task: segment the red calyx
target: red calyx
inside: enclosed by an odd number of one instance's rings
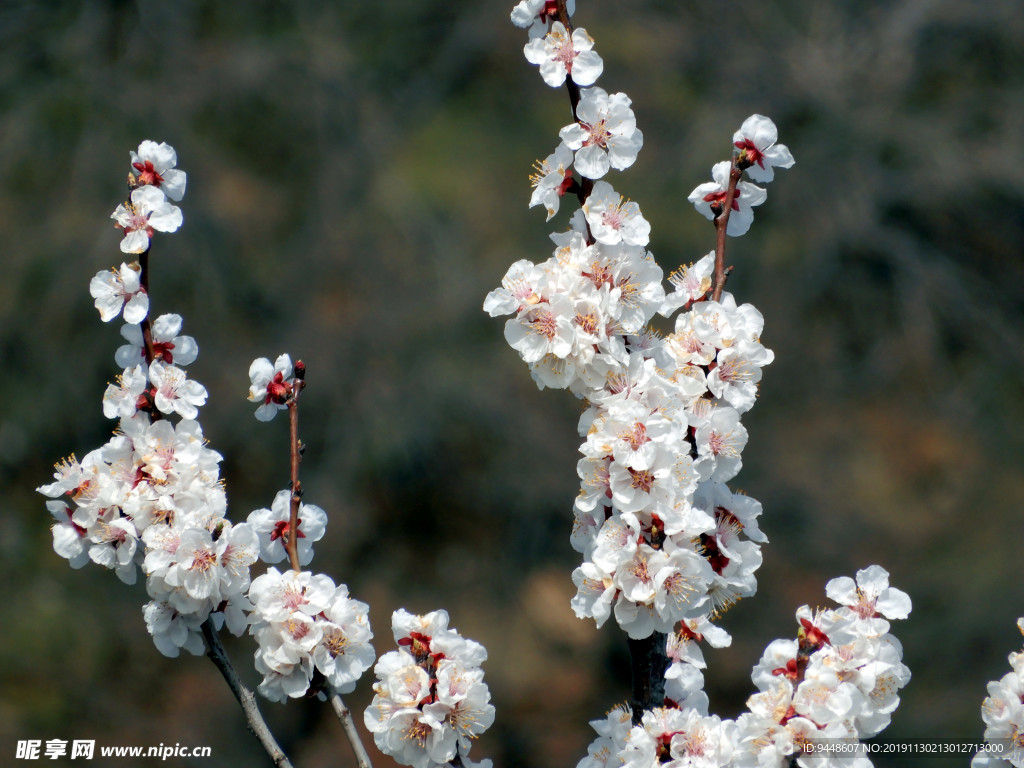
[[[673,760],[670,751],[671,741],[674,736],[679,733],[683,733],[683,731],[677,731],[669,733],[663,733],[657,737],[656,753],[658,758],[658,763],[668,762]]]
[[[801,627],[798,633],[798,641],[801,648],[805,648],[810,647],[816,649],[823,647],[826,644],[831,644],[828,636],[820,629],[816,627],[807,619],[800,618]]]
[[[703,200],[711,204],[712,210],[720,214],[724,208],[724,204],[728,193],[727,190],[724,191],[709,193],[704,196]],[[731,205],[731,209],[735,211],[739,210],[738,200],[739,194],[738,190],[734,193]]]
[[[274,527],[270,534],[270,540],[274,541],[278,539],[286,539],[290,529],[290,521],[278,521],[274,526]],[[296,538],[305,538],[305,534],[298,528]],[[301,523],[301,518],[297,518],[297,528]]]
[[[563,180],[557,189],[557,193],[559,197],[564,196],[572,186],[575,180],[572,174],[572,171],[567,169]]]
[[[153,356],[154,360],[161,360],[168,364],[173,364],[173,352],[175,345],[171,342],[153,342]]]
[[[701,537],[701,543],[704,549],[704,555],[713,569],[718,575],[722,575],[724,569],[728,566],[730,559],[721,552],[717,541],[714,537],[703,534]]]
[[[694,640],[698,642],[703,641],[703,635],[690,629],[686,622],[682,622],[677,631],[678,636],[682,639]]]
[[[284,405],[292,395],[293,389],[293,385],[289,382],[284,381],[284,376],[282,372],[277,372],[272,380],[267,384],[267,394],[265,400],[265,404],[272,402]]]
[[[756,163],[759,167],[764,168],[763,159],[764,155],[753,143],[749,138],[742,141],[734,143],[735,147],[740,150],[740,163],[744,168],[749,167]]]
[[[408,637],[401,638],[398,642],[398,646],[410,646],[410,650],[415,657],[419,660],[423,659],[431,655],[430,648],[431,637],[417,632],[411,632]]]
[[[799,673],[799,668],[797,659],[794,658],[787,661],[786,666],[774,669],[771,674],[775,676],[782,676],[794,682],[798,679]]]
[[[139,172],[138,183],[142,185],[151,185],[159,187],[164,180],[162,176],[156,171],[151,161],[133,163],[133,167]]]

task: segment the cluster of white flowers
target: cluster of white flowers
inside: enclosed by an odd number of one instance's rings
[[[259,644],[255,657],[255,667],[264,677],[258,692],[273,701],[286,701],[288,697],[296,698],[307,694],[315,672],[319,672],[329,689],[343,694],[354,690],[356,681],[373,663],[376,654],[369,642],[372,638],[366,604],[349,597],[347,585],[338,586],[326,575],[290,570],[283,573],[272,567],[254,580],[248,593],[254,607],[250,632]]]
[[[173,232],[182,224],[182,212],[168,201],[182,198],[187,180],[170,145],[146,141],[131,156],[130,201],[118,207],[112,216],[125,232],[121,251],[140,254],[139,260],[93,277],[90,288],[102,321],[125,318],[115,362],[124,370],[103,394],[103,413],[119,423],[109,443],[87,454],[81,463],[73,456],[57,465],[53,482],[39,488],[53,517],[54,550],[78,569],[90,560],[113,570],[124,583],[135,583],[140,565],[151,600],[142,610],[157,649],[167,656],[205,652],[204,634],[226,627],[237,636],[247,631],[256,640],[255,667],[263,676],[259,693],[280,702],[314,693],[322,699],[348,693],[376,659],[366,604],[351,597],[347,586],[304,569],[313,559],[313,544],[323,537],[328,516],[321,507],[305,503],[297,472],[302,447],[296,433],[298,396],[305,384],[305,366],[283,353],[275,362],[259,357],[249,368],[249,399],[257,404],[256,419],[269,422],[282,409],[291,416],[291,485],[277,493],[270,507],[253,511],[245,523],[233,524],[226,518],[227,498],[218,472],[222,456],[207,446],[197,417],[208,396],[205,387],[187,376],[184,368],[197,359],[198,347],[193,337],[182,334],[182,317],[171,313],[149,320],[148,272],[151,240],[156,231]],[[418,618],[399,610],[394,619],[395,636],[403,650],[387,655],[376,670],[383,681],[366,719],[383,750],[413,765],[489,766],[489,760],[475,765],[466,758],[470,742],[493,722],[494,712],[480,666],[487,651],[449,629],[443,610]],[[288,560],[293,568],[283,572],[274,567],[253,579],[249,569],[258,559],[269,565]],[[211,639],[211,656],[220,653]]]
[[[376,695],[364,715],[364,722],[381,751],[392,756],[398,763],[416,768],[433,768],[451,763],[490,768],[489,759],[474,763],[466,757],[473,741],[494,722],[494,711],[480,665],[487,659],[486,649],[477,642],[464,638],[448,626],[448,613],[441,609],[419,617],[399,608],[392,616],[393,635],[400,649],[383,654],[373,669],[379,681],[374,685]]]
[[[727,637],[702,636],[691,624],[669,639],[669,682],[674,684],[664,706],[644,712],[639,725],[631,726],[631,710],[620,707],[592,725],[599,735],[576,768],[655,768],[679,766],[777,768],[795,763],[805,768],[869,768],[870,760],[854,752],[830,757],[814,751],[815,743],[854,742],[874,736],[886,727],[899,702],[898,692],[911,679],[898,642],[889,632],[888,619],[906,619],[911,607],[908,595],[888,585],[888,574],[876,565],[858,572],[856,581],[847,577],[831,580],[825,591],[840,607],[814,613],[807,605],[797,610],[798,639],[772,641],[751,676],[758,691],[747,702],[748,710],[732,721],[709,714],[700,668],[704,665],[696,645],[702,638],[714,647],[727,643]]]
[[[888,587],[888,574],[877,566],[829,583],[827,593],[841,608],[816,613],[800,608],[800,639],[772,643],[753,675],[760,692],[750,699],[750,712],[732,722],[708,714],[699,642],[722,648],[732,639],[710,621],[738,600],[754,594],[764,535],[758,526],[761,504],[727,486],[740,470],[748,434],[740,418],[754,406],[763,369],[775,356],[760,341],[764,321],[758,310],[723,291],[714,251],[669,276],[670,291],[662,287],[662,271],[647,250],[651,228],[635,202],[625,201],[603,177],[633,164],[643,143],[628,96],[592,86],[604,68],[590,35],[570,28],[557,3],[523,0],[512,12],[512,22],[530,31],[525,53],[550,86],[569,80],[576,121],[559,132],[562,142],[536,169],[530,206],[542,205],[551,220],[568,192],[581,201],[567,231],[551,235],[558,249],[541,265],[524,259],[515,263],[483,304],[490,316],[509,315],[504,332],[540,387],[567,388],[587,403],[579,424],[581,489],[575,503],[571,543],[585,558],[573,574],[575,614],[603,623],[612,615],[633,640],[667,632],[665,698],[643,713],[620,707],[593,724],[599,735],[579,768],[652,768],[661,764],[701,766],[773,766],[804,759],[803,745],[815,738],[859,739],[873,736],[886,726],[909,674],[885,618],[905,618],[911,606],[907,595]],[[754,114],[733,135],[734,157],[712,167],[713,182],[699,185],[688,197],[696,209],[732,236],[745,234],[767,192],[742,176],[764,183],[795,162],[770,119]],[[647,325],[657,313],[673,322],[672,331],[663,335]]]
[[[759,692],[748,699],[748,711],[736,719],[733,759],[737,765],[782,766],[789,755],[801,755],[796,761],[799,766],[872,765],[864,755],[851,762],[849,756],[833,760],[814,754],[808,743],[817,740],[842,740],[854,742],[875,736],[888,726],[892,712],[899,706],[899,691],[910,681],[910,671],[902,662],[902,646],[889,631],[889,620],[906,619],[911,609],[911,599],[902,591],[889,586],[889,574],[879,566],[871,566],[856,573],[856,581],[846,576],[831,580],[826,586],[826,595],[841,607],[815,612],[805,605],[795,613],[800,626],[797,640],[776,640],[769,645],[751,676]]]
[[[159,651],[173,657],[183,648],[198,655],[204,648],[199,626],[212,615],[217,626],[224,623],[237,635],[247,627],[249,567],[257,558],[260,546],[256,531],[246,524],[233,525],[226,517],[226,497],[219,475],[220,455],[207,447],[196,416],[207,399],[207,390],[183,370],[197,358],[198,348],[193,337],[181,335],[182,318],[168,313],[149,323],[149,304],[140,263],[136,262],[94,276],[90,289],[103,322],[123,315],[122,336],[128,343],[116,349],[115,361],[124,370],[103,394],[103,414],[119,421],[116,433],[106,445],[87,454],[80,463],[73,456],[58,465],[53,483],[40,487],[54,520],[54,549],[77,568],[91,561],[112,569],[123,582],[134,583],[141,565],[151,600],[143,609],[144,619]],[[119,206],[112,216],[127,233],[120,246],[125,253],[147,253],[154,230],[173,233],[182,223],[181,211],[166,199],[181,200],[187,175],[176,167],[176,153],[168,144],[144,141],[132,155],[131,202]]]
[[[988,696],[984,699],[981,709],[982,718],[985,724],[984,739],[990,747],[978,753],[972,760],[972,768],[1024,768],[1024,650],[1009,654],[1008,660],[1012,670],[997,681],[988,682]],[[1016,625],[1024,635],[1024,618],[1020,618]]]
[[[148,140],[141,143],[137,152],[132,152],[131,156],[135,187],[130,195],[130,201],[119,205],[111,215],[117,227],[124,229],[125,235],[120,246],[122,252],[129,254],[140,254],[148,250],[154,231],[169,233],[176,231],[181,225],[183,220],[181,210],[168,201],[180,201],[184,195],[186,184],[186,173],[176,168],[177,158],[175,150],[166,143],[157,144]]]
[[[759,544],[766,540],[756,524],[761,505],[724,485],[738,473],[747,433],[739,418],[754,405],[762,369],[774,355],[759,342],[764,319],[752,305],[738,305],[730,293],[711,300],[714,252],[669,277],[672,290],[666,294],[661,269],[646,249],[651,230],[637,203],[624,200],[602,176],[632,166],[643,143],[628,96],[594,87],[580,91],[575,122],[559,131],[563,142],[538,168],[531,205],[544,205],[551,219],[567,191],[577,190],[582,206],[571,219],[569,231],[551,235],[557,247],[550,259],[539,265],[527,260],[516,261],[483,305],[491,316],[509,315],[504,336],[525,361],[539,387],[568,388],[589,404],[578,426],[583,442],[572,544],[585,558],[572,577],[579,591],[572,602],[577,615],[603,623],[611,614],[633,639],[669,631],[680,622],[710,616],[756,591],[755,573],[761,562]],[[526,58],[540,65],[545,81],[556,86],[585,63],[586,84],[601,74],[589,36],[569,36],[559,20],[542,36],[531,19],[551,19],[557,8],[524,0],[512,13],[514,23],[531,29]],[[761,169],[792,165],[792,156],[777,142],[772,121],[756,115],[746,121],[734,138],[740,166]],[[657,313],[670,318],[679,310],[673,332],[663,337],[647,325]],[[714,204],[710,190],[701,191],[701,206]],[[563,67],[558,78],[549,75],[555,65]],[[745,192],[736,198],[744,211]]]

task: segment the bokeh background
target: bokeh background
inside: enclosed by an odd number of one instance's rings
[[[61,457],[98,447],[110,434],[99,400],[114,370],[119,324],[101,324],[87,291],[90,277],[122,260],[108,214],[124,197],[129,151],[145,138],[173,143],[189,176],[182,230],[154,243],[152,293],[154,312],[179,312],[202,350],[191,371],[211,392],[201,423],[223,462],[233,520],[269,503],[288,478],[285,421],[258,425],[245,398],[249,361],[287,351],[309,365],[302,420],[306,497],[331,515],[314,564],[370,603],[378,653],[390,649],[390,611],[449,609],[454,627],[484,643],[497,723],[472,751],[502,768],[574,766],[593,735],[586,724],[629,695],[624,637],[612,624],[599,631],[571,614],[570,507],[576,488],[578,402],[565,392],[539,391],[480,304],[515,259],[549,257],[548,232],[565,228],[571,205],[549,224],[528,204],[530,163],[549,154],[569,116],[566,92],[547,88],[520,52],[526,36],[507,22],[511,2],[142,2],[0,3],[0,488],[0,581],[0,764],[11,765],[16,739],[92,738],[102,745],[210,745],[213,758],[165,764],[212,767],[267,764],[221,679],[206,658],[163,659],[148,639],[140,611],[146,595],[93,566],[75,572],[53,553],[44,498],[34,492]],[[635,166],[612,180],[653,222],[652,249],[666,272],[712,248],[714,231],[685,198],[729,152],[731,133],[753,111],[773,116],[798,163],[778,175],[749,235],[730,242],[731,291],[762,309],[776,361],[766,372],[738,486],[764,503],[767,545],[758,594],[723,617],[734,646],[709,655],[708,686],[715,712],[735,717],[752,691],[748,672],[769,640],[794,634],[793,609],[823,603],[826,580],[880,562],[915,600],[912,617],[895,628],[914,676],[886,738],[979,737],[986,682],[1007,672],[1006,654],[1021,646],[1024,422],[1024,16],[1016,0],[970,3],[954,0],[696,2],[673,0],[579,0],[576,21],[595,37],[606,68],[600,86],[629,94],[647,142]],[[312,700],[263,707],[297,767],[354,764],[330,709]],[[228,645],[250,684],[252,645],[245,639]],[[349,702],[360,712],[372,695],[366,678]]]

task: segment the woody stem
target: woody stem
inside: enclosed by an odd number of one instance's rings
[[[737,184],[742,174],[742,170],[737,167],[735,157],[732,161],[728,185],[721,213],[714,219],[717,232],[715,254],[714,287],[711,299],[716,302],[720,300],[729,271],[725,266],[725,245],[729,218],[736,195]]]
[[[299,478],[299,467],[301,459],[301,446],[298,435],[298,397],[304,385],[304,380],[296,379],[294,383],[294,389],[287,405],[289,416],[291,492],[290,503],[290,516],[286,544],[286,549],[292,569],[297,572],[301,571],[298,555],[298,537],[299,515],[302,492],[301,482]]]

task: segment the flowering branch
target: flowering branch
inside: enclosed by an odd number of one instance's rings
[[[207,447],[197,418],[208,392],[178,367],[191,363],[199,352],[194,339],[180,335],[181,317],[166,314],[149,323],[149,245],[155,231],[174,232],[182,223],[182,212],[167,199],[180,199],[186,182],[172,147],[145,140],[131,157],[139,176],[133,177],[131,199],[114,210],[113,219],[126,232],[120,250],[140,256],[138,261],[96,274],[89,285],[102,321],[124,316],[123,337],[131,343],[118,349],[114,359],[125,369],[104,394],[103,414],[120,420],[114,437],[79,463],[73,456],[56,467],[54,482],[39,488],[54,519],[54,550],[77,568],[91,561],[110,568],[127,584],[135,583],[141,565],[151,600],[142,610],[157,650],[169,657],[206,652],[221,672],[238,701],[250,727],[276,766],[291,766],[260,715],[253,693],[242,684],[217,634],[222,626],[239,636],[247,630],[257,643],[253,664],[263,677],[257,692],[279,703],[311,694],[331,702],[361,768],[372,766],[342,695],[350,692],[375,659],[367,607],[327,576],[302,569],[313,559],[312,545],[323,537],[327,516],[322,508],[304,503],[299,471],[303,447],[298,435],[298,398],[305,385],[305,365],[282,354],[273,364],[263,357],[250,364],[249,400],[257,402],[256,419],[269,422],[280,410],[289,410],[290,488],[277,493],[271,509],[254,510],[245,522],[233,523],[226,517],[227,499],[219,473],[220,454]],[[487,658],[484,648],[448,629],[445,611],[418,618],[400,610],[393,615],[397,642],[417,648],[415,658],[401,652],[391,655],[416,666],[416,672],[380,665],[375,711],[363,717],[382,750],[417,768],[438,768],[451,762],[469,768],[469,743],[491,724],[494,713],[479,665]],[[270,565],[288,559],[291,568],[283,573],[272,566],[253,580],[249,568],[259,559]],[[404,695],[410,674],[423,684],[411,700]],[[177,424],[163,418],[172,413],[181,417]]]
[[[298,554],[299,522],[299,512],[302,495],[302,489],[299,477],[299,467],[303,450],[298,435],[298,397],[305,385],[305,367],[302,361],[297,361],[294,369],[295,377],[287,405],[289,416],[291,490],[289,524],[286,536],[286,546],[291,566],[294,571],[301,571]]]
[[[243,711],[250,731],[256,736],[272,761],[279,768],[292,768],[292,764],[274,738],[258,707],[254,693],[243,683],[236,673],[216,630],[212,625],[211,620],[206,620],[201,626],[203,635],[207,648],[207,655],[220,671]],[[359,768],[367,768],[361,764]]]
[[[571,75],[567,75],[566,80],[566,84],[570,99],[573,118],[575,120],[577,116],[577,109],[581,96],[579,85],[574,80]],[[571,36],[573,30],[566,0],[556,0],[556,15],[558,20],[566,30],[566,34]],[[586,194],[583,194],[579,202],[582,204],[586,198]]]
[[[718,210],[715,218],[716,238],[714,276],[714,285],[711,299],[716,302],[720,300],[728,275],[732,268],[726,269],[724,264],[726,236],[730,216],[733,206],[737,186],[742,174],[734,159],[730,169],[728,186],[724,197],[720,204],[712,204],[712,211]]]
[[[302,569],[298,547],[300,538],[305,538],[305,534],[301,528],[302,489],[299,471],[304,446],[299,438],[298,427],[298,414],[299,396],[305,385],[306,366],[302,361],[296,361],[292,369],[293,378],[289,379],[284,375],[285,367],[281,365],[281,379],[275,375],[267,382],[256,388],[265,401],[265,405],[283,405],[287,408],[289,417],[290,491],[288,495],[288,523],[281,534],[292,571],[302,576]],[[370,760],[354,722],[350,711],[343,701],[340,694],[324,678],[319,678],[321,688],[329,698],[332,707],[340,721],[360,768],[372,768]],[[270,410],[263,413],[274,414],[276,410]],[[311,512],[320,508],[310,507]]]
[[[140,324],[143,338],[145,361],[147,365],[153,362],[155,358],[155,351],[152,333],[152,327],[148,315],[147,315]],[[147,245],[146,249],[139,255],[140,272],[139,277],[140,287],[148,296],[149,292],[149,260],[150,246]]]
[[[909,677],[885,618],[906,618],[910,598],[888,586],[888,574],[877,566],[829,583],[826,594],[843,607],[814,614],[806,606],[798,610],[799,640],[773,642],[751,677],[761,692],[748,700],[749,711],[733,722],[709,714],[699,642],[722,648],[732,639],[712,622],[738,601],[755,594],[764,536],[757,525],[761,504],[727,487],[740,470],[748,433],[739,420],[755,403],[762,369],[775,355],[761,343],[762,315],[726,292],[725,237],[745,234],[767,192],[740,178],[745,171],[754,181],[771,181],[774,167],[788,168],[794,161],[769,118],[752,114],[734,135],[735,157],[712,167],[713,181],[697,186],[688,198],[716,227],[716,250],[669,276],[674,290],[666,295],[659,266],[647,249],[651,229],[636,203],[624,200],[603,177],[631,166],[644,142],[627,96],[593,86],[575,91],[573,84],[592,85],[604,68],[586,31],[569,27],[573,0],[522,0],[512,11],[513,22],[529,31],[524,53],[550,87],[568,83],[576,121],[559,132],[562,143],[537,169],[530,205],[545,205],[550,220],[566,192],[574,191],[581,203],[566,232],[551,234],[557,250],[544,264],[517,261],[483,303],[491,316],[509,315],[504,337],[523,359],[539,387],[567,388],[587,403],[579,424],[581,489],[575,501],[572,544],[585,558],[571,577],[578,590],[571,603],[575,614],[601,625],[612,616],[630,640],[632,703],[592,723],[599,735],[580,768],[654,768],[666,764],[800,766],[812,738],[868,739],[884,728]],[[674,332],[664,336],[646,325],[656,313],[674,320]]]

